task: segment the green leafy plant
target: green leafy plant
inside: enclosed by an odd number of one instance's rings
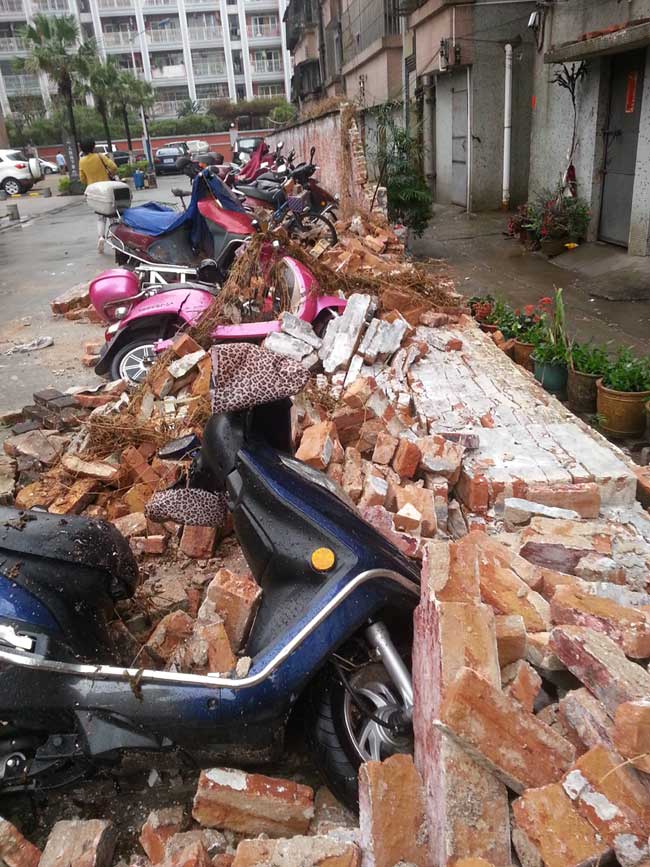
[[[487,321],[487,318],[491,315],[495,300],[493,296],[489,294],[482,296],[473,296],[467,301],[470,308],[471,314],[476,320],[480,322]]]
[[[418,237],[425,231],[432,217],[432,194],[422,169],[423,153],[421,138],[418,130],[405,129],[398,124],[399,105],[390,101],[376,108],[376,138],[374,158],[378,169],[375,195],[381,185],[386,187],[389,219],[393,222],[403,224]]]
[[[563,239],[576,243],[585,239],[591,218],[589,206],[584,200],[564,195],[561,187],[555,190],[546,189],[541,191],[525,206],[525,216],[518,221],[521,227],[527,229],[533,238],[539,242],[549,239]]]
[[[609,368],[610,362],[607,352],[604,347],[599,346],[592,343],[584,343],[572,342],[569,354],[569,363],[573,370],[579,373],[597,376],[603,376]]]
[[[518,331],[518,317],[511,305],[506,302],[502,299],[496,299],[493,304],[492,310],[485,319],[486,323],[497,326],[507,340],[513,337],[515,337]]]
[[[147,172],[148,164],[147,160],[140,160],[133,164],[129,163],[118,166],[118,175],[120,179],[132,177],[136,170]]]
[[[566,316],[563,298],[563,288],[555,288],[552,307],[545,305],[547,309],[540,319],[541,327],[532,341],[535,345],[534,357],[537,362],[551,364],[567,364],[569,353],[568,341],[566,331]]]
[[[285,101],[281,103],[271,110],[269,117],[274,123],[279,124],[291,123],[297,118],[297,108],[293,105]]]
[[[67,195],[70,193],[71,185],[71,180],[69,176],[65,176],[58,179],[58,190],[61,195]]]
[[[629,347],[623,347],[618,350],[616,358],[608,367],[603,376],[603,385],[612,390],[631,393],[637,392],[650,391],[650,356],[640,357],[635,356]]]

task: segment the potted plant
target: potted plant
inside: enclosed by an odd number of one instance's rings
[[[583,343],[573,342],[570,348],[567,388],[569,408],[577,414],[592,414],[596,412],[597,400],[597,381],[605,375],[610,362],[605,349],[592,343]]]
[[[588,204],[582,199],[565,195],[561,186],[554,190],[544,190],[539,193],[526,206],[526,217],[522,225],[528,232],[536,247],[550,257],[557,255],[563,252],[567,244],[575,244],[583,240],[586,236],[591,216]]]
[[[488,321],[492,313],[494,305],[494,298],[490,294],[483,296],[474,296],[468,300],[471,314],[479,324],[482,330],[487,332],[496,331],[497,327]]]
[[[650,357],[636,357],[628,347],[620,349],[614,362],[611,363],[601,379],[597,383],[597,409],[602,430],[614,438],[639,437],[644,433],[646,424],[645,413],[645,404],[650,398]]]
[[[531,356],[534,366],[534,376],[548,392],[557,396],[563,395],[565,391],[567,382],[567,370],[568,348],[566,333],[566,324],[563,300],[563,292],[560,288],[555,290],[555,296],[552,312],[543,314],[541,318],[541,328],[538,334],[534,350]]]
[[[532,372],[534,367],[531,357],[536,344],[539,340],[543,329],[543,322],[547,307],[553,302],[550,298],[543,298],[535,305],[527,305],[521,310],[514,310],[515,320],[513,327],[513,335],[515,339],[514,350],[514,359],[517,364]]]

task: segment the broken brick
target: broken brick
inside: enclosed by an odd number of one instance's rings
[[[613,717],[619,704],[644,698],[650,695],[650,674],[641,666],[627,659],[622,649],[609,638],[588,628],[577,626],[559,626],[554,628],[551,634],[551,649],[574,675],[603,703],[608,713]]]
[[[191,638],[178,649],[172,660],[179,663],[181,670],[193,669],[198,674],[215,673],[226,674],[234,669],[237,661],[232,651],[224,625],[220,619],[205,620],[200,618],[195,622]]]
[[[72,514],[79,514],[94,499],[97,482],[93,479],[79,479],[68,489],[63,491],[50,505],[48,509],[50,513],[63,515]]]
[[[261,599],[261,589],[250,575],[238,575],[222,567],[208,586],[206,597],[213,603],[223,622],[232,649],[236,652],[242,648],[247,637]]]
[[[71,865],[83,865],[83,867],[111,867],[116,841],[116,832],[111,822],[106,820],[81,820],[77,819],[60,821],[55,824],[49,836],[43,852],[39,867],[71,867]]]
[[[533,713],[535,701],[542,686],[542,680],[538,673],[524,660],[519,660],[502,669],[501,673],[505,694],[514,699],[529,713]]]
[[[148,651],[155,657],[159,658],[166,663],[172,656],[180,645],[191,636],[194,626],[194,621],[187,613],[181,610],[176,610],[162,618],[148,639],[146,646]]]
[[[243,839],[239,844],[231,867],[361,867],[361,852],[355,843],[337,839],[332,836],[295,836],[289,839]],[[213,862],[213,867],[222,867],[220,865]]]
[[[165,867],[213,867],[211,859],[205,846],[202,841],[198,840],[183,848],[174,851],[171,855],[166,857],[164,863]]]
[[[499,664],[502,668],[526,657],[527,646],[527,635],[523,618],[519,615],[496,615],[495,624]]]
[[[300,445],[296,453],[296,458],[317,469],[323,470],[327,468],[331,460],[337,433],[334,423],[330,421],[325,421],[307,428],[303,433]]]
[[[176,833],[168,839],[165,845],[165,861],[173,860],[189,847],[199,843],[204,847],[208,855],[212,858],[224,853],[228,846],[225,836],[214,829],[199,829]]]
[[[184,822],[184,811],[180,805],[151,811],[142,829],[139,840],[150,861],[155,865],[165,860],[165,849],[167,841],[182,829]]]
[[[418,510],[410,503],[406,503],[394,516],[394,525],[397,530],[419,535],[421,530],[422,516]],[[376,505],[381,505],[379,502]]]
[[[248,774],[240,770],[216,768],[201,772],[193,806],[193,818],[203,826],[222,828],[249,835],[267,834],[272,837],[306,833],[313,815],[313,789],[285,779],[276,779],[257,774]]]
[[[584,749],[600,745],[611,747],[610,737],[611,721],[602,703],[585,688],[571,690],[559,701],[558,716],[564,727],[573,732],[576,738],[584,745]]]
[[[512,804],[514,824],[513,832],[513,843],[522,867],[533,867],[542,863],[548,867],[582,867],[589,864],[597,864],[608,855],[610,849],[589,823],[577,811],[559,783],[554,783],[540,788],[530,789]]]
[[[645,699],[635,701],[625,702],[619,705],[615,712],[612,736],[613,744],[617,751],[625,758],[630,760],[635,767],[646,773],[650,773],[650,700]]]
[[[593,482],[584,482],[586,483],[529,485],[526,487],[525,498],[530,501],[543,504],[552,507],[557,507],[574,510],[584,519],[593,519],[599,516],[601,504],[600,490],[597,484]]]
[[[398,445],[398,439],[384,432],[378,434],[377,439],[373,453],[372,458],[373,463],[377,464],[388,465],[392,460]]]
[[[440,716],[441,723],[465,748],[481,758],[508,787],[519,793],[528,788],[533,788],[557,781],[570,767],[576,752],[571,744],[531,714],[526,713],[519,703],[508,697],[469,667],[460,672],[443,701]]]
[[[353,502],[357,503],[361,496],[364,482],[362,468],[362,457],[360,452],[355,447],[347,447],[345,450],[345,459],[343,472],[342,487],[346,494],[351,498]]]
[[[407,485],[394,487],[395,499],[395,510],[399,513],[407,504],[413,506],[420,515],[422,536],[434,537],[437,529],[437,521],[435,503],[435,495],[433,491],[416,485]]]
[[[73,454],[64,454],[60,462],[69,472],[86,477],[108,483],[115,481],[119,475],[119,468],[107,462],[101,461],[92,461],[84,460]]]
[[[395,471],[401,478],[413,478],[419,466],[421,455],[420,449],[417,444],[405,438],[401,438],[394,455],[392,464]]]
[[[160,478],[149,464],[142,451],[131,446],[122,451],[121,458],[123,462],[140,482],[146,484],[155,489],[160,482]]]
[[[388,484],[385,479],[372,474],[368,474],[365,479],[362,494],[358,504],[360,509],[367,507],[378,506],[383,506],[386,500],[388,489]]]
[[[450,485],[454,485],[459,479],[463,456],[465,451],[464,446],[459,443],[453,442],[440,435],[421,437],[416,441],[421,453],[420,465],[423,469],[445,478],[449,481]]]
[[[182,552],[187,556],[194,559],[211,559],[216,542],[217,528],[208,526],[190,525],[184,525],[179,547]]]
[[[141,512],[127,514],[112,521],[114,525],[123,536],[128,539],[137,536],[144,536],[147,530],[147,521],[145,515]]]
[[[41,853],[39,849],[25,838],[16,827],[4,818],[0,817],[0,861],[7,867],[37,867],[41,858]]]
[[[383,762],[372,761],[362,764],[359,771],[359,799],[361,844],[368,861],[369,867],[392,867],[399,862],[405,862],[418,867],[427,867],[427,835],[424,802],[423,784],[410,756],[395,754]]]

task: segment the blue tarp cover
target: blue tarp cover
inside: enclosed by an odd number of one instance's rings
[[[125,209],[122,213],[122,219],[125,224],[137,231],[154,236],[158,236],[172,232],[181,226],[189,223],[191,227],[190,236],[193,246],[197,246],[200,242],[203,218],[198,208],[199,196],[202,184],[206,183],[224,210],[244,212],[244,209],[219,178],[212,175],[205,169],[194,179],[191,200],[186,210],[180,212],[168,206],[153,202],[132,208]]]

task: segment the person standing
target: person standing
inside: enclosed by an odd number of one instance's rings
[[[81,142],[81,148],[83,155],[79,163],[80,179],[86,186],[103,181],[112,180],[117,173],[117,166],[111,159],[104,155],[95,152],[95,140],[87,139]],[[102,215],[97,215],[98,242],[97,247],[99,253],[104,253],[105,240],[108,224],[108,218]]]
[[[57,165],[59,170],[59,173],[63,174],[67,173],[67,166],[66,162],[65,157],[61,151],[62,150],[58,150],[55,159]]]

